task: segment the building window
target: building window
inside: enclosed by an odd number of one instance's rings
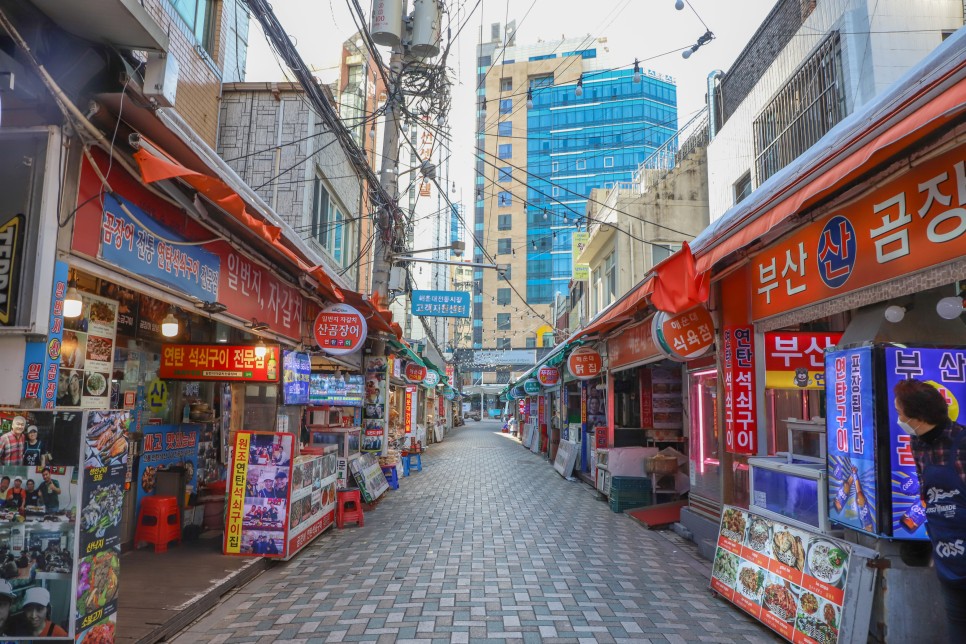
[[[582,159],[578,159],[577,161],[576,159],[576,169],[578,170],[582,170],[586,169],[586,160]]]
[[[498,230],[501,231],[512,230],[512,215],[508,214],[502,214],[498,216]]]
[[[542,335],[542,345],[544,348],[551,347],[555,346],[555,338],[553,332],[547,332]]]
[[[502,114],[507,114],[512,112],[512,99],[500,99],[499,104],[499,112]]]
[[[504,271],[498,273],[498,280],[508,281],[509,282],[512,278],[511,273],[512,275],[512,266],[507,265]]]
[[[211,31],[213,0],[169,0],[179,15],[186,23],[194,35],[197,42],[210,52],[212,47]]]
[[[616,300],[617,294],[616,271],[616,253],[612,252],[604,261],[604,289],[605,297],[604,306]]]
[[[497,254],[510,254],[512,250],[512,245],[511,247],[512,239],[510,238],[498,238]]]
[[[497,338],[497,342],[496,347],[498,349],[507,350],[511,348],[511,338],[506,337],[502,338]]]
[[[553,187],[552,185],[552,197],[558,197],[560,193],[560,190],[558,186],[554,185]]]
[[[652,261],[652,266],[655,266],[669,257],[681,248],[681,244],[675,244],[658,242],[651,245]]]
[[[509,330],[511,322],[510,321],[510,313],[497,313],[497,330]]]
[[[512,205],[512,193],[506,191],[502,191],[498,193],[498,207],[506,207]]]
[[[614,167],[614,158],[612,157],[604,157],[603,162],[603,166],[606,168],[610,168]]]
[[[558,172],[559,164],[558,162],[554,161],[551,164],[551,171],[555,173]]]
[[[536,348],[536,338],[533,336],[528,336],[526,339],[526,348]]]
[[[502,121],[498,123],[498,136],[512,136],[512,121]]]
[[[345,216],[345,210],[336,203],[323,183],[320,177],[316,176],[314,181],[313,202],[311,221],[311,229],[312,239],[322,247],[338,266],[348,267],[354,260],[354,255],[353,251],[356,237],[356,222]]]
[[[479,57],[478,62],[478,67],[488,67],[491,65],[492,59],[490,55],[487,55]]]
[[[498,144],[498,157],[501,159],[508,159],[512,157],[512,144]]]
[[[750,195],[752,191],[752,187],[750,171],[744,174],[734,185],[734,203],[736,204],[740,202]]]
[[[500,85],[500,91],[505,92],[512,91],[512,78],[501,78]],[[507,64],[506,60],[503,64]]]
[[[498,182],[505,183],[512,181],[512,168],[505,167],[499,169]]]
[[[817,48],[815,52],[783,86],[755,120],[753,126],[756,156],[756,170],[759,184],[787,165],[815,143],[845,116],[846,110],[841,46],[839,32],[832,32]]]
[[[511,301],[511,296],[512,290],[509,288],[501,288],[497,290],[497,305],[509,305]]]

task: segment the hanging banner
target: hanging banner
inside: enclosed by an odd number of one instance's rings
[[[389,381],[387,358],[380,356],[369,356],[365,362],[365,395],[363,407],[363,433],[361,450],[367,452],[381,452],[385,445],[387,438],[388,421],[387,417],[388,409],[387,405]]]
[[[363,315],[356,309],[346,304],[341,303],[327,306],[315,319],[313,331],[318,346],[325,352],[331,355],[344,355],[352,353],[361,348],[367,336],[367,324]]]
[[[590,274],[589,264],[585,263],[582,264],[577,262],[578,257],[580,256],[587,245],[590,234],[587,232],[574,232],[572,235],[572,279],[575,281],[585,281],[589,280]]]
[[[414,316],[450,317],[459,318],[469,318],[471,311],[470,293],[466,291],[446,291],[414,290],[411,294],[411,309]]]
[[[713,590],[789,641],[804,644],[837,644],[839,637],[847,582],[850,571],[851,546],[845,542],[802,530],[742,509],[726,505],[723,509],[710,583]]]
[[[158,375],[163,380],[218,381],[273,382],[279,381],[278,347],[274,345],[267,345],[265,356],[259,357],[254,346],[248,345],[233,346],[220,344],[208,345],[171,344],[163,346]]]
[[[916,378],[936,388],[947,402],[949,419],[962,425],[962,412],[966,397],[966,350],[904,347],[885,347],[885,382],[886,390],[891,479],[891,536],[900,539],[928,539],[924,524],[929,518],[923,505],[919,487],[919,482],[911,449],[911,437],[899,427],[893,392],[896,384],[905,378]],[[955,512],[956,505],[951,502],[945,506],[947,512]],[[926,490],[926,494],[942,495],[948,493],[943,491]],[[943,511],[942,504],[929,510]]]
[[[579,380],[585,380],[594,378],[600,375],[602,368],[602,359],[599,353],[595,350],[588,347],[580,347],[571,353],[567,360],[567,368],[570,375]]]
[[[407,381],[414,384],[419,384],[427,377],[428,369],[413,362],[408,362],[405,367],[404,376]]]
[[[753,455],[757,454],[757,413],[754,364],[753,326],[734,326],[725,328],[723,332],[724,352],[724,389],[725,435],[726,451],[736,454]]]
[[[540,385],[544,387],[550,388],[558,385],[560,381],[560,372],[557,367],[543,366],[538,369],[537,374],[537,379]]]
[[[36,407],[44,409],[53,409],[59,396],[60,367],[63,333],[63,302],[67,289],[69,269],[65,262],[59,261],[55,263],[51,307],[47,337],[39,341],[27,341],[25,348],[22,397],[25,403],[36,400]],[[79,387],[79,379],[74,384],[75,388]]]
[[[676,361],[685,361],[706,355],[714,345],[714,323],[707,309],[702,305],[679,314],[674,315],[661,311],[657,312],[652,320],[651,329],[654,345],[669,358]]]
[[[828,513],[830,521],[872,534],[878,533],[878,504],[879,492],[877,488],[876,457],[875,398],[873,388],[873,363],[871,346],[826,354],[826,371],[829,375],[826,384],[827,415],[826,426],[828,473]]]
[[[765,332],[764,341],[766,376],[765,388],[780,389],[816,389],[821,390],[825,388],[825,352],[836,345],[841,338],[842,333],[785,332]]]
[[[407,386],[405,390],[404,407],[404,431],[406,435],[411,434],[415,424],[415,406],[414,399],[416,395],[416,388]]]

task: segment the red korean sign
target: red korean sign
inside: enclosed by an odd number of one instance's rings
[[[610,369],[616,368],[653,358],[662,355],[654,341],[651,328],[653,318],[635,326],[624,330],[616,337],[608,341],[607,349]]]
[[[279,350],[277,346],[268,346],[264,357],[257,357],[254,346],[204,345],[171,344],[163,345],[158,376],[162,380],[274,382],[279,381]]]
[[[328,305],[316,318],[313,328],[313,332],[318,346],[326,353],[333,355],[343,355],[353,353],[361,348],[367,336],[367,325],[364,317],[358,310],[344,303]]]
[[[842,333],[780,332],[770,332],[765,334],[764,341],[766,376],[765,388],[782,389],[811,389],[824,390],[825,386],[824,352],[835,345],[841,340]]]
[[[451,364],[447,364],[445,367],[445,371],[446,377],[450,385],[455,385],[455,366]]]
[[[660,311],[654,315],[651,326],[652,336],[655,345],[672,360],[685,361],[703,356],[710,350],[714,342],[714,323],[707,309],[702,305],[676,315],[673,315]]]
[[[406,381],[416,384],[421,383],[426,378],[427,372],[427,368],[411,362],[406,365],[404,374]]]
[[[654,423],[653,390],[652,392],[652,378],[651,369],[639,369],[640,377],[640,387],[641,401],[640,405],[641,413],[641,426],[645,428],[653,427]]]
[[[588,347],[581,347],[577,349],[568,357],[567,364],[568,371],[572,377],[580,380],[584,380],[594,378],[600,375],[602,368],[602,359],[599,353],[595,350]]]
[[[414,398],[416,394],[416,387],[406,387],[404,401],[404,430],[407,435],[412,433],[414,422]]]
[[[754,334],[752,325],[726,327],[723,332],[725,437],[726,449],[729,453],[748,455],[757,455],[757,415],[754,362]]]
[[[966,173],[963,162],[966,146],[962,146],[926,162],[904,167],[902,171],[841,211],[832,213],[796,230],[752,259],[752,311],[754,319],[765,318],[960,258],[966,241]]]
[[[539,369],[537,373],[537,381],[544,387],[552,387],[558,385],[560,380],[560,373],[557,367],[544,366]]]

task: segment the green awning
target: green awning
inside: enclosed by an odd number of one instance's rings
[[[415,363],[420,366],[427,367],[427,364],[405,344],[394,339],[390,339],[387,343],[398,356]]]

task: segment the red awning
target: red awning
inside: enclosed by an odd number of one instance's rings
[[[647,298],[653,291],[653,279],[646,278],[638,286],[612,305],[587,327],[577,332],[571,339],[576,339],[593,334],[605,334],[625,323],[631,321],[636,313],[647,306]]]
[[[401,340],[402,334],[401,326],[393,322],[393,316],[390,310],[379,307],[379,297],[375,295],[369,299],[364,298],[362,294],[349,290],[343,291],[345,298],[345,303],[360,311],[366,318],[368,327],[377,331],[394,335]]]
[[[892,158],[899,152],[942,127],[960,120],[966,110],[966,59],[961,59],[945,72],[916,85],[894,99],[887,113],[867,115],[867,125],[855,129],[852,136],[828,146],[828,154],[793,175],[786,187],[780,187],[770,198],[750,205],[745,212],[738,211],[726,225],[715,231],[711,237],[696,244],[697,269],[700,274],[707,271],[723,258],[751,244],[784,220],[844,188],[867,172]]]

